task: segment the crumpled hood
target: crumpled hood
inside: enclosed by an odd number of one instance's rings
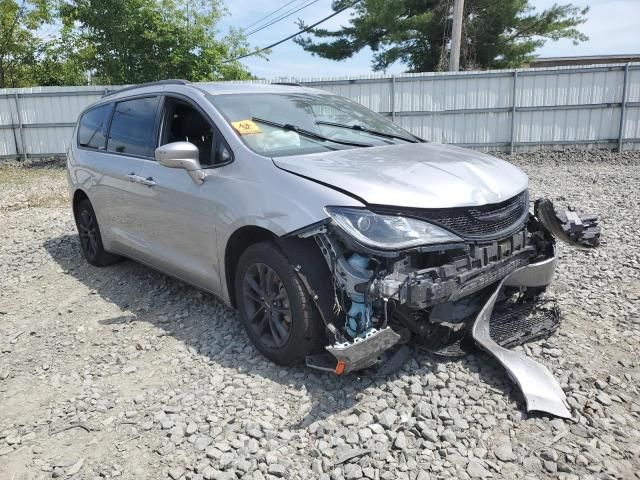
[[[449,145],[430,143],[420,143],[364,148],[349,149],[330,152],[274,158],[274,162],[279,168],[323,183],[359,197],[369,204],[400,206],[418,208],[445,208],[482,205],[501,202],[523,191],[528,185],[528,178],[522,170],[505,161],[474,151]]]

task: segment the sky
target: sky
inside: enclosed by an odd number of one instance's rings
[[[535,54],[543,57],[609,54],[640,54],[640,0],[572,0],[573,4],[580,7],[590,6],[591,10],[587,15],[587,22],[581,26],[581,31],[589,37],[589,41],[574,46],[570,40],[550,41]],[[253,74],[261,78],[274,79],[286,77],[303,78],[322,78],[369,74],[373,72],[371,66],[371,51],[367,49],[345,61],[337,62],[312,56],[291,40],[274,48],[266,60],[254,57],[242,61]],[[331,0],[317,0],[315,3],[286,19],[250,36],[249,41],[253,47],[263,47],[280,40],[299,30],[295,22],[300,16],[309,25],[331,14]],[[246,27],[285,4],[289,0],[227,0],[228,15],[221,23],[220,27],[223,33],[231,26],[238,28]],[[347,10],[324,23],[323,27],[332,29],[347,23],[351,12]],[[569,3],[562,0],[531,0],[531,4],[539,11],[558,3]],[[399,63],[389,68],[388,73],[401,73],[407,69]],[[296,0],[286,9],[305,4],[305,0]]]

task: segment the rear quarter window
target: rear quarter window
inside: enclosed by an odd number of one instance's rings
[[[83,114],[80,119],[78,131],[78,143],[80,147],[103,150],[106,146],[106,138],[109,119],[112,107],[112,104],[105,104],[92,109]]]

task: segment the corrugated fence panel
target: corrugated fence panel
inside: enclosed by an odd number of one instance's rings
[[[31,128],[25,129],[25,145],[28,152],[33,155],[42,155],[52,153],[50,152],[62,153],[66,152],[71,140],[71,136],[73,131],[73,127],[48,127],[46,128]]]
[[[347,84],[343,83],[338,83],[318,84],[318,88],[349,98],[377,112],[389,112],[391,109],[391,81],[388,79],[384,79],[374,82],[367,82]]]
[[[547,144],[556,142],[579,143],[583,141],[592,140],[598,141],[616,139],[618,135],[620,116],[620,107],[605,109],[578,109],[519,112],[518,116],[516,142],[536,143]]]
[[[624,78],[624,72],[619,69],[615,71],[582,71],[574,73],[567,72],[553,74],[535,75],[528,75],[524,71],[518,78],[517,106],[544,106],[598,104],[603,103],[619,102],[621,98]]]
[[[506,109],[512,104],[513,80],[510,76],[501,75],[494,77],[466,75],[455,76],[447,75],[433,75],[435,76],[402,78],[396,82],[396,102],[397,122],[415,134],[430,141],[473,145],[507,141],[510,127],[510,117],[508,112],[483,112],[482,109]]]
[[[12,129],[0,129],[0,156],[10,156],[15,155],[16,151],[15,141],[14,137],[14,133]]]
[[[75,123],[80,112],[89,104],[94,102],[100,98],[100,95],[85,95],[81,96],[58,96],[36,97],[20,97],[20,108],[23,124],[50,123]]]
[[[420,137],[430,141],[445,143],[467,144],[504,143],[509,141],[510,126],[511,122],[509,113],[471,113],[436,115],[404,116],[397,117],[396,123]]]
[[[629,102],[640,102],[640,66],[638,69],[634,69],[629,71],[628,77],[627,100]]]
[[[636,105],[634,106],[628,105],[626,109],[626,119],[623,134],[624,132],[624,138],[640,139],[640,70],[630,70],[628,76],[629,74],[627,89],[627,101]],[[640,149],[640,142],[636,141],[628,146],[629,149]]]
[[[13,122],[13,113],[15,110],[15,104],[13,98],[4,98],[0,97],[0,126],[7,125],[11,125]]]
[[[640,148],[640,64],[618,65],[570,67],[472,72],[387,75],[373,75],[360,77],[298,80],[302,84],[319,88],[347,97],[383,114],[392,116],[398,124],[415,134],[431,141],[459,144],[484,150],[526,151],[547,146],[598,146],[617,147],[622,132],[624,149]],[[63,154],[68,147],[74,124],[80,112],[88,105],[100,98],[105,91],[122,87],[39,87],[20,89],[0,89],[0,157]],[[625,119],[621,123],[622,105],[626,77]]]
[[[416,77],[409,79],[403,79],[396,81],[396,109],[401,112],[414,111],[426,111],[437,112],[449,110],[507,107],[512,104],[513,82],[511,77],[499,76],[495,78],[483,76],[475,77],[471,75],[466,75],[456,78],[449,75],[440,77],[436,76],[424,77]]]
[[[79,114],[85,107],[99,99],[105,91],[120,87],[90,86],[92,87],[39,87],[15,89],[0,89],[0,157],[23,157],[26,150],[27,155],[51,155],[64,154],[69,144],[73,128]]]

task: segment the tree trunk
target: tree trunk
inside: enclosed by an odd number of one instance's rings
[[[0,57],[0,88],[6,88],[5,81],[5,68],[4,61],[3,57]]]

